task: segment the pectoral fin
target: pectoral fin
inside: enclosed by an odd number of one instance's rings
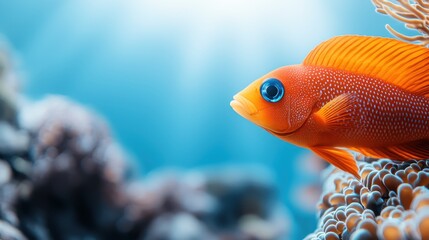
[[[358,179],[360,179],[360,176],[358,171],[358,167],[354,158],[352,154],[345,150],[336,148],[319,146],[317,147],[311,147],[310,149],[319,156],[330,163],[342,170],[352,174],[353,175]]]
[[[327,103],[318,111],[314,115],[315,119],[323,126],[330,128],[346,127],[351,123],[349,123],[352,117],[353,109],[356,105],[356,98],[354,94],[349,93],[345,93],[338,96]]]

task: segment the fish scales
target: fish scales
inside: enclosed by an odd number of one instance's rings
[[[303,74],[304,76],[297,78],[302,80],[302,85],[312,90],[310,94],[315,98],[319,98],[314,107],[315,110],[322,108],[327,103],[339,95],[346,93],[351,93],[355,99],[353,105],[349,114],[351,119],[345,122],[343,127],[330,133],[334,136],[328,137],[317,123],[312,122],[317,129],[319,134],[325,137],[325,139],[316,139],[318,144],[324,144],[326,140],[331,144],[347,147],[395,145],[405,141],[413,141],[425,138],[429,138],[429,99],[406,91],[396,86],[375,78],[343,71],[333,69],[317,67],[301,66],[304,69],[298,74]]]
[[[369,157],[386,158],[403,161],[425,159],[429,159],[429,49],[419,46],[387,38],[359,36],[339,36],[328,40],[315,47],[301,64],[282,67],[263,76],[235,95],[231,105],[237,113],[281,139],[299,146],[307,148],[335,166],[360,178],[354,156],[351,151],[355,151]]]

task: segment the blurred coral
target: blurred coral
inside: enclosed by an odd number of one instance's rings
[[[397,0],[397,5],[389,0],[372,0],[376,8],[377,12],[388,15],[404,23],[407,28],[413,29],[419,32],[421,34],[414,36],[407,36],[396,31],[391,26],[387,24],[386,27],[391,34],[403,40],[411,42],[416,42],[424,46],[429,46],[429,1],[425,0],[414,0],[410,1],[406,0]]]
[[[390,160],[384,159],[372,161],[368,159],[364,162],[360,162],[360,173],[362,177],[360,182],[351,175],[335,169],[328,175],[324,184],[324,189],[319,206],[319,220],[318,229],[310,235],[305,239],[425,239],[429,238],[429,189],[429,160],[396,163]]]
[[[127,234],[117,229],[117,222],[122,216],[127,202],[121,189],[126,171],[124,156],[119,148],[109,135],[106,125],[83,108],[60,97],[50,97],[40,102],[24,107],[22,114],[22,126],[29,132],[32,137],[29,157],[30,165],[22,171],[26,178],[27,187],[25,195],[20,195],[14,204],[20,222],[19,227],[30,239],[66,239],[90,237],[97,239],[121,238]]]
[[[0,53],[0,158],[0,239],[9,240],[34,239],[38,240],[97,239],[167,239],[180,240],[203,239],[278,239],[287,233],[288,219],[275,194],[274,184],[265,173],[244,170],[223,168],[188,172],[172,172],[160,171],[139,180],[131,178],[130,164],[120,147],[110,135],[107,124],[93,113],[63,97],[51,96],[37,102],[18,100],[19,94],[14,94],[10,84],[11,66],[6,54]]]

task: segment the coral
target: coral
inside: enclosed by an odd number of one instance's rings
[[[323,194],[320,199],[319,208],[319,220],[318,227],[315,232],[307,236],[306,239],[325,239],[329,240],[340,239],[429,239],[429,160],[400,162],[384,159],[376,160],[368,158],[358,162],[362,180],[357,180],[351,175],[331,167],[324,182]],[[376,7],[377,12],[388,15],[404,23],[406,27],[418,31],[421,35],[407,36],[396,31],[390,25],[386,25],[387,30],[393,35],[403,40],[429,47],[429,2],[425,0],[398,0],[394,2],[387,0],[372,0]]]
[[[146,231],[142,232],[142,239],[277,239],[285,233],[286,219],[278,201],[274,197],[272,183],[260,177],[255,172],[241,169],[232,171],[227,168],[221,168],[220,171],[213,169],[209,170],[184,173],[172,172],[158,172],[141,182],[137,182],[128,186],[127,191],[132,202],[128,218],[133,219],[145,219],[151,221]]]
[[[215,170],[201,170],[187,173],[173,172],[155,173],[144,179],[136,180],[131,178],[126,158],[121,149],[110,135],[106,123],[84,108],[62,97],[51,96],[37,103],[28,103],[20,109],[20,128],[24,129],[30,139],[27,153],[0,158],[0,239],[7,239],[100,239],[277,239],[286,232],[287,219],[276,198],[273,183],[260,172],[222,168]]]
[[[406,0],[397,0],[397,5],[389,0],[372,0],[376,8],[377,12],[388,15],[404,23],[406,27],[417,31],[421,34],[413,36],[407,36],[396,31],[390,25],[386,25],[387,30],[393,35],[403,40],[411,42],[415,42],[421,45],[429,47],[429,1],[425,0],[416,0],[412,1]]]
[[[262,176],[260,172],[247,172],[242,169],[233,171],[226,169],[199,171],[187,173],[155,174],[140,181],[131,180],[125,156],[110,134],[105,123],[83,108],[61,97],[52,96],[36,103],[29,103],[21,108],[20,127],[24,129],[31,138],[27,155],[12,155],[6,160],[0,158],[0,239],[81,239],[85,238],[98,239],[276,239],[285,233],[286,218],[274,193],[273,183]]]
[[[356,180],[353,176],[335,169],[328,176],[325,182],[324,191],[319,204],[319,221],[318,228],[314,233],[309,235],[306,239],[412,239],[429,239],[429,233],[429,183],[429,161],[425,160],[396,163],[390,160],[384,159],[373,161],[367,160],[359,163],[360,173],[362,177],[361,181]]]
[[[63,239],[82,238],[90,236],[97,239],[121,238],[128,234],[117,227],[117,223],[122,216],[126,205],[125,197],[121,190],[125,175],[125,159],[120,149],[109,134],[106,124],[83,108],[60,97],[50,97],[42,101],[23,108],[22,117],[22,127],[26,129],[32,137],[29,158],[30,164],[23,173],[26,177],[26,193],[18,197],[14,203],[19,222],[19,227],[29,239]]]
[[[63,97],[51,96],[37,102],[22,100],[19,94],[13,94],[13,71],[7,56],[0,51],[0,205],[0,239],[8,240],[91,239],[172,239],[176,240],[199,239],[278,239],[286,233],[287,219],[275,195],[273,183],[260,172],[248,171],[242,169],[232,170],[222,168],[215,170],[201,170],[193,172],[159,172],[138,180],[131,172],[131,165],[121,148],[109,132],[107,124],[93,113],[85,108]]]

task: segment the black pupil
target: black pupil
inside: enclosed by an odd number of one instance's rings
[[[267,96],[267,97],[272,98],[274,98],[278,93],[279,92],[277,87],[272,85],[270,86],[268,86],[266,90]]]

